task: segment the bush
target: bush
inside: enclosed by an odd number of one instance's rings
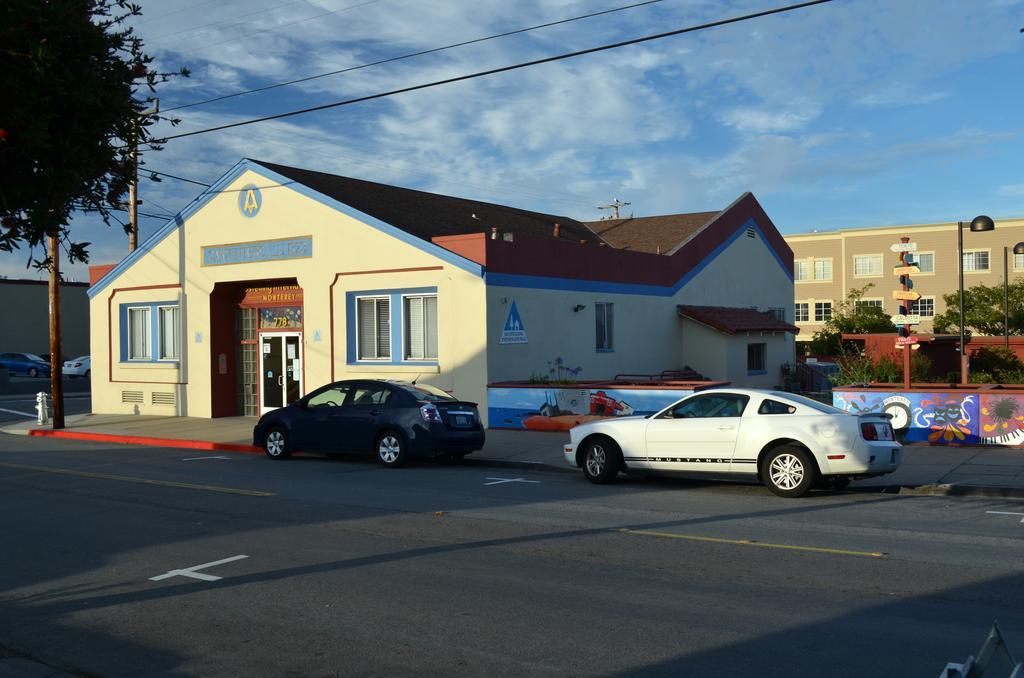
[[[902,362],[898,362],[888,355],[884,355],[874,362],[867,356],[860,356],[839,357],[836,362],[839,367],[838,371],[830,377],[832,382],[836,386],[867,383],[901,383],[904,379]],[[911,381],[916,382],[931,382],[930,372],[932,364],[930,358],[914,351],[911,356]]]
[[[1003,347],[985,347],[971,357],[969,379],[971,383],[1024,384],[1024,363],[1013,351]]]

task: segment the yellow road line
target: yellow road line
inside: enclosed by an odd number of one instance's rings
[[[770,543],[751,540],[741,540],[680,534],[664,532],[643,530],[633,530],[625,528],[621,528],[615,531],[628,534],[695,541],[779,549],[805,551],[838,555],[878,558],[885,558],[887,554],[879,552],[868,552],[827,548]]]
[[[178,488],[259,497],[274,497],[277,493],[232,488],[209,485],[194,484],[118,475],[105,474],[67,469],[7,463],[0,463],[0,468],[92,478]]]

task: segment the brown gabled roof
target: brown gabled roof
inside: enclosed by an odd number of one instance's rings
[[[595,244],[602,240],[582,223],[568,217],[539,213],[506,206],[438,194],[254,160],[258,164],[379,220],[429,242],[431,238],[476,233],[490,233],[495,226],[501,232],[519,233],[549,238],[553,237],[554,225],[559,223],[560,239]]]
[[[701,323],[726,334],[735,334],[739,332],[781,331],[799,333],[799,328],[776,318],[768,313],[748,308],[709,306],[678,305],[677,309],[679,316]]]
[[[613,247],[643,252],[663,254],[667,253],[696,232],[721,212],[716,211],[691,213],[585,222],[584,225],[607,241]]]

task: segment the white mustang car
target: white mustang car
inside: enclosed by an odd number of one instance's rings
[[[563,451],[569,464],[582,468],[586,478],[595,483],[611,482],[619,471],[658,471],[740,476],[764,482],[773,493],[786,497],[800,497],[817,485],[842,489],[853,479],[876,476],[895,471],[901,462],[901,445],[895,440],[888,414],[878,413],[855,415],[795,394],[758,390],[723,388],[704,391],[688,396],[654,415],[600,419],[573,428]]]

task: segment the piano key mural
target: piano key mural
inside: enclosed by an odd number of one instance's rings
[[[877,389],[859,389],[851,387],[833,391],[833,406],[852,413],[881,412],[890,414],[893,427],[901,439],[908,442],[926,442],[932,444],[997,445],[1024,446],[1024,393],[988,393],[983,390],[910,391],[884,391]]]

